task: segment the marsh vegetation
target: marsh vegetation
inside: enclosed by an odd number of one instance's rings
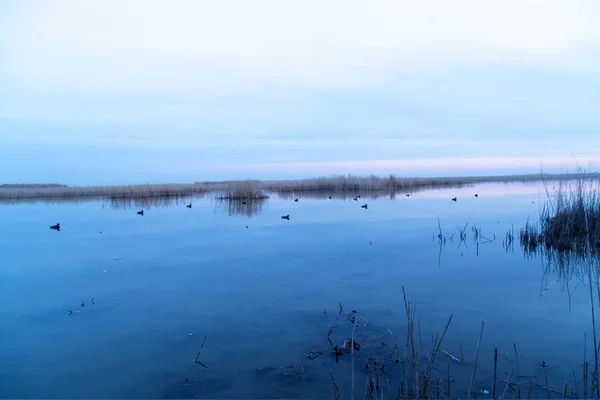
[[[556,187],[547,191],[548,200],[541,211],[538,224],[528,222],[526,226],[520,232],[521,241],[530,248],[534,249],[538,246],[543,246],[550,250],[574,251],[581,255],[587,251],[597,253],[600,249],[600,183],[595,176],[583,174],[574,181],[559,180]]]
[[[266,198],[270,194],[302,194],[319,193],[331,195],[340,195],[362,193],[385,194],[393,197],[397,195],[425,189],[459,187],[481,183],[506,182],[534,182],[557,179],[568,180],[577,179],[582,175],[577,173],[559,175],[547,174],[465,177],[429,177],[425,178],[401,177],[390,175],[386,177],[370,176],[344,175],[296,180],[268,181],[251,180],[198,182],[189,184],[155,184],[108,186],[70,186],[58,184],[0,184],[0,201],[4,202],[29,199],[86,198],[136,198],[186,196],[204,193],[223,198],[238,199],[255,199]],[[599,179],[599,174],[587,174],[588,179]]]

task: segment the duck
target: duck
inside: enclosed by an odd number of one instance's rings
[[[191,209],[192,208],[192,204],[191,203],[187,205],[186,206],[186,207]]]
[[[406,194],[406,197],[410,197],[410,194]]]
[[[293,201],[298,202],[299,202],[299,199],[297,198]]]
[[[330,199],[332,199],[332,196],[327,197]]]
[[[247,201],[242,201],[242,205],[246,205],[247,203]]]
[[[353,200],[355,201],[358,201],[358,195],[356,198],[355,196]]]
[[[369,205],[365,204],[360,207],[366,209],[369,207],[367,206]]]
[[[144,214],[144,210],[141,210],[137,212],[137,214],[143,216]]]
[[[478,196],[477,192],[474,196],[474,197],[478,197]]]
[[[289,220],[290,218],[290,216],[289,215],[286,215],[281,217],[283,219]]]
[[[457,202],[457,198],[455,196],[453,199],[452,197],[452,201]]]
[[[59,231],[60,229],[60,224],[58,223],[55,225],[50,226],[50,229],[53,229]]]

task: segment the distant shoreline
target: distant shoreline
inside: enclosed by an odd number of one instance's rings
[[[183,197],[204,194],[221,195],[221,198],[243,199],[248,198],[267,198],[269,193],[336,192],[406,192],[426,188],[438,188],[498,182],[527,182],[573,180],[585,176],[589,178],[600,179],[600,173],[589,173],[551,174],[540,173],[534,174],[492,176],[442,177],[397,177],[393,175],[384,177],[371,175],[369,176],[343,175],[296,180],[262,181],[258,180],[218,181],[208,181],[185,184],[155,184],[100,186],[70,186],[59,184],[0,184],[0,200],[81,198],[91,197],[100,198],[115,198]]]

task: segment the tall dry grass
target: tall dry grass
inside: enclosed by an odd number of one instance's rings
[[[240,199],[254,199],[267,198],[268,193],[286,194],[326,192],[330,194],[346,192],[383,193],[391,194],[415,191],[426,188],[458,187],[489,182],[530,182],[560,179],[564,180],[580,179],[580,174],[559,175],[545,174],[533,174],[529,175],[486,176],[472,177],[434,177],[424,178],[398,177],[392,174],[386,177],[370,176],[345,175],[297,180],[269,181],[248,180],[242,181],[229,181],[199,182],[191,184],[150,184],[140,185],[72,187],[56,184],[8,184],[0,185],[0,201],[23,199],[78,198],[90,197],[105,198],[133,198],[183,196],[201,193],[212,193],[221,198]],[[600,174],[588,174],[587,177],[598,179]]]
[[[145,184],[143,185],[107,186],[73,187],[63,186],[39,187],[22,187],[0,188],[0,200],[19,199],[41,199],[64,198],[83,198],[87,197],[104,198],[137,198],[160,197],[179,196],[192,195],[206,192],[206,186],[199,184]]]
[[[262,188],[268,192],[280,193],[301,192],[324,191],[338,192],[342,191],[367,192],[386,191],[390,192],[411,191],[421,188],[440,188],[491,182],[532,182],[557,179],[576,179],[580,174],[557,175],[549,174],[532,174],[530,175],[484,176],[458,177],[428,177],[424,178],[412,177],[399,177],[392,175],[381,177],[373,175],[367,176],[347,175],[313,178],[301,180],[277,181],[268,181],[262,182]]]
[[[588,250],[596,254],[600,249],[600,182],[595,174],[589,174],[582,172],[576,181],[571,181],[564,179],[559,180],[554,190],[547,189],[548,200],[541,211],[539,224],[528,223],[520,232],[521,244],[533,250],[538,246],[545,246],[548,250],[573,251],[580,254],[585,254]]]
[[[0,189],[34,189],[49,188],[68,187],[67,185],[59,184],[0,184]]]
[[[268,197],[264,194],[259,181],[249,180],[243,181],[233,181],[227,183],[227,190],[225,194],[222,198],[227,199],[236,200],[264,199]]]

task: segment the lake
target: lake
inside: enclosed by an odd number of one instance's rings
[[[368,357],[377,357],[386,368],[379,381],[385,394],[397,392],[401,371],[394,359],[396,340],[401,358],[406,354],[407,321],[402,288],[416,309],[422,345],[416,350],[423,356],[431,351],[433,335],[441,334],[449,318],[453,316],[435,362],[434,374],[446,379],[449,358],[443,350],[461,361],[451,361],[452,397],[466,397],[473,369],[482,320],[484,324],[473,390],[492,393],[494,349],[498,349],[498,395],[502,393],[509,374],[518,375],[513,342],[518,347],[520,381],[532,381],[532,395],[546,397],[545,380],[562,392],[566,380],[572,383],[574,369],[580,382],[586,331],[588,349],[592,348],[589,292],[577,276],[561,280],[542,256],[525,254],[518,244],[518,231],[529,220],[536,221],[547,194],[539,184],[484,184],[471,187],[417,191],[410,196],[345,198],[321,196],[274,196],[258,205],[226,204],[208,197],[191,199],[192,209],[185,206],[189,201],[126,203],[104,201],[10,204],[0,205],[0,217],[6,229],[0,233],[0,397],[9,398],[333,398],[331,371],[343,398],[349,398],[351,385],[351,356],[343,355],[336,364],[329,341],[340,346],[353,334],[348,312],[356,317],[355,340],[363,346],[356,353],[356,396],[364,397]],[[506,242],[507,232],[514,230],[516,238],[512,245]],[[460,240],[459,230],[467,224],[465,241]],[[445,240],[438,240],[438,217]],[[61,231],[48,229],[59,221]],[[135,213],[144,206],[144,216]]]

